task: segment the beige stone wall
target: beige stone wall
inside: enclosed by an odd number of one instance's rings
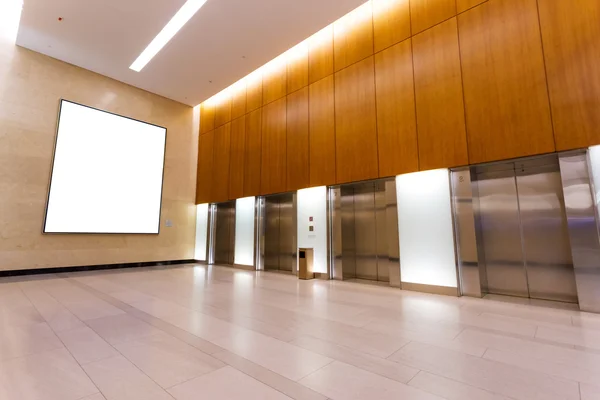
[[[0,270],[5,270],[181,259],[193,258],[195,233],[195,187],[197,135],[193,128],[193,108],[28,50],[0,42]],[[42,233],[56,130],[57,113],[60,97],[87,105],[167,127],[167,147],[160,235],[46,235]],[[165,227],[164,222],[168,217],[175,225],[170,228]]]

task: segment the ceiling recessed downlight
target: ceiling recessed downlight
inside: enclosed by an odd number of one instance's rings
[[[195,14],[206,2],[208,0],[188,0],[160,32],[152,41],[129,68],[139,73],[152,59],[177,33]]]

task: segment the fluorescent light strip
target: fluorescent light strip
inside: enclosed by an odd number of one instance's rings
[[[160,32],[152,41],[129,68],[139,73],[153,58],[177,33],[195,14],[206,2],[208,0],[188,0]]]

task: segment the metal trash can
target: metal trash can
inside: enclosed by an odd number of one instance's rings
[[[298,278],[305,280],[314,279],[313,266],[314,250],[311,248],[299,248],[299,254],[298,252],[299,257],[298,268]]]

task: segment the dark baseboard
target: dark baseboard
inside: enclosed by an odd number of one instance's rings
[[[104,270],[121,269],[147,267],[163,266],[183,264],[196,263],[197,260],[189,259],[187,260],[173,260],[165,261],[143,262],[132,263],[110,264],[79,266],[57,267],[30,269],[16,270],[0,270],[0,277],[8,277],[34,275],[63,273],[89,271]]]

